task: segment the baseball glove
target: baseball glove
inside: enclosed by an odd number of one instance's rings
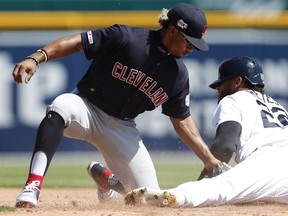
[[[200,180],[204,178],[211,178],[221,174],[227,171],[232,168],[231,166],[224,162],[220,162],[214,166],[212,170],[208,171],[205,167],[202,171],[200,175],[197,180]]]

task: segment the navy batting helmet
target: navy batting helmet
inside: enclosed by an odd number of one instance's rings
[[[224,81],[231,78],[238,76],[244,77],[253,85],[258,85],[264,87],[265,83],[264,82],[264,77],[262,68],[260,64],[255,60],[249,57],[234,57],[222,63],[219,68],[218,76],[218,80],[215,81],[208,86],[214,89],[215,89]]]

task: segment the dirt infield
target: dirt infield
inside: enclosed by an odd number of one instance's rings
[[[37,208],[31,209],[16,209],[15,212],[2,212],[0,215],[11,216],[20,216],[25,215],[34,216],[55,216],[59,215],[64,216],[78,215],[85,216],[121,216],[125,215],[160,216],[174,215],[181,216],[186,215],[197,216],[201,215],[206,216],[236,216],[240,215],[251,216],[281,216],[288,215],[288,205],[256,203],[243,205],[236,205],[214,207],[185,209],[157,208],[159,207],[145,207],[125,206],[121,199],[112,205],[110,204],[100,204],[97,199],[96,189],[84,189],[80,188],[66,189],[46,189],[48,188],[42,190]],[[3,205],[13,207],[15,204],[15,199],[20,191],[19,189],[8,189],[0,188],[0,205],[3,206]]]

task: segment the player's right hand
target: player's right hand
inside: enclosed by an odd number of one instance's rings
[[[37,67],[34,60],[30,59],[26,59],[21,62],[17,64],[16,65],[14,69],[12,74],[14,79],[16,83],[23,83],[23,81],[27,84],[30,80],[32,77],[36,72]],[[23,77],[25,73],[27,74],[25,77]],[[24,81],[23,79],[24,78]]]

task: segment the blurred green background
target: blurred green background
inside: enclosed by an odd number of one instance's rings
[[[95,187],[95,184],[86,172],[86,168],[89,163],[93,161],[97,161],[105,165],[105,163],[102,157],[99,153],[77,152],[72,152],[68,153],[56,153],[44,180],[44,188],[63,187]],[[202,162],[198,159],[190,152],[177,152],[172,151],[170,152],[151,152],[152,159],[153,159],[161,188],[169,188],[174,187],[182,183],[193,180],[196,180],[203,167]],[[30,155],[21,153],[17,154],[0,154],[0,187],[17,187],[21,188],[26,181],[29,167]]]
[[[40,29],[46,30],[65,29],[84,29],[108,26],[116,23],[123,23],[133,26],[139,26],[153,28],[159,28],[157,18],[162,8],[170,8],[179,2],[190,3],[204,10],[208,21],[209,29],[214,28],[267,28],[286,29],[288,26],[288,15],[287,11],[288,5],[288,0],[211,0],[207,1],[199,0],[121,0],[24,0],[0,0],[0,30],[17,30]]]

